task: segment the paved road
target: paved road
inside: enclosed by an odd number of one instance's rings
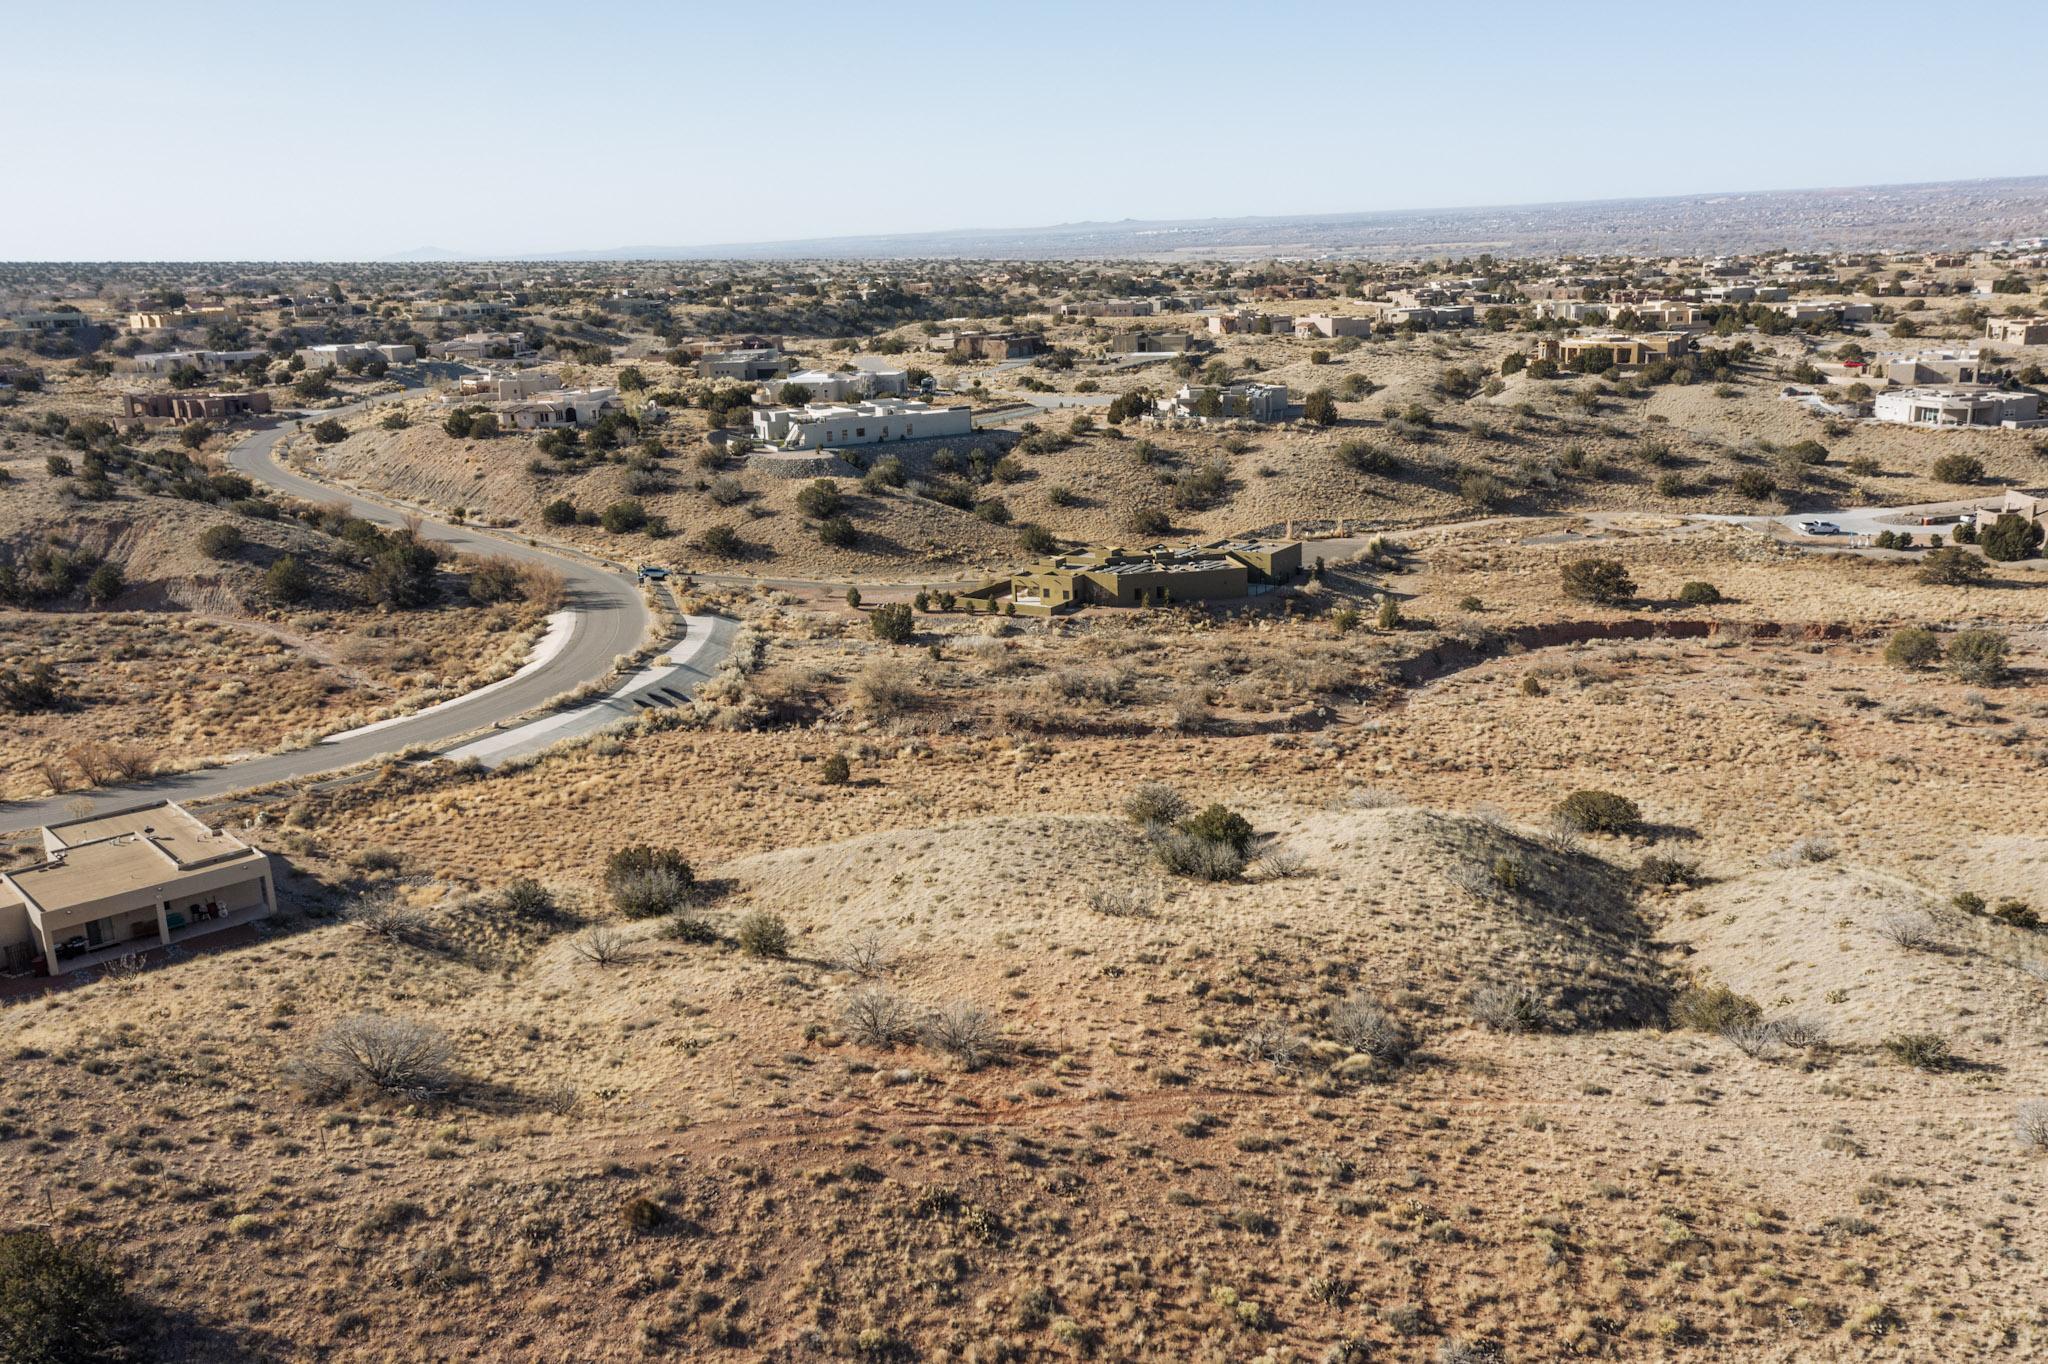
[[[0,828],[17,831],[64,818],[81,799],[99,810],[151,799],[199,800],[267,784],[315,776],[415,748],[439,750],[456,740],[524,716],[555,697],[610,675],[618,658],[636,651],[648,630],[650,614],[635,582],[626,574],[574,555],[534,547],[481,530],[425,520],[423,538],[461,552],[498,554],[539,562],[562,572],[568,587],[567,607],[573,614],[568,640],[543,663],[505,683],[403,720],[304,748],[114,788],[70,793],[45,800],[0,803]],[[292,429],[288,422],[250,433],[229,454],[230,466],[280,493],[318,503],[346,502],[354,514],[387,527],[401,524],[407,512],[303,477],[284,468],[275,457],[275,445]],[[693,662],[706,674],[724,651],[725,638],[717,638]],[[380,400],[368,400],[321,416],[361,412]]]

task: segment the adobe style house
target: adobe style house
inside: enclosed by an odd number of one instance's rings
[[[1371,336],[1372,320],[1362,317],[1343,317],[1324,314],[1308,314],[1294,318],[1293,330],[1296,337],[1317,337],[1330,338]]]
[[[1550,360],[1566,368],[1576,368],[1590,353],[1606,350],[1611,356],[1611,365],[1622,368],[1640,367],[1658,360],[1674,360],[1692,349],[1692,339],[1685,333],[1656,333],[1645,335],[1604,334],[1558,338],[1541,336],[1533,344],[1532,353],[1535,358]]]
[[[608,413],[624,411],[625,406],[616,389],[608,387],[581,389],[557,389],[507,403],[500,410],[502,417],[514,428],[520,430],[544,430],[592,425]]]
[[[208,826],[174,802],[162,800],[43,828],[44,859],[32,865],[0,872],[0,969],[58,975],[144,950],[179,943],[275,914],[276,898],[269,858],[224,828]]]
[[[1173,397],[1158,399],[1155,419],[1206,422],[1237,419],[1265,423],[1285,421],[1299,415],[1299,406],[1292,403],[1286,385],[1244,380],[1225,385],[1182,385]]]
[[[120,367],[130,372],[157,377],[167,377],[181,369],[188,368],[207,374],[223,373],[235,366],[268,359],[268,352],[261,350],[218,351],[214,350],[183,350],[139,354],[118,363]]]
[[[489,360],[524,360],[536,354],[527,344],[523,332],[506,333],[474,333],[444,341],[430,343],[427,348],[428,356],[459,362],[477,362]]]
[[[269,395],[260,389],[244,392],[222,393],[160,393],[128,392],[123,394],[124,418],[167,420],[182,424],[201,420],[224,421],[268,413],[272,410]]]
[[[1298,541],[1222,541],[1204,545],[1139,549],[1104,547],[1052,556],[1014,574],[986,581],[958,599],[967,610],[1042,616],[1091,605],[1133,607],[1248,598],[1294,579],[1301,571],[1302,548]]]
[[[1199,347],[1196,338],[1186,333],[1155,331],[1131,328],[1111,332],[1106,343],[1106,353],[1112,355],[1157,354],[1181,354]]]
[[[467,396],[479,395],[506,402],[527,398],[561,388],[560,376],[554,372],[537,368],[496,373],[463,375],[458,381],[458,393]]]
[[[1036,356],[1046,349],[1043,338],[1035,333],[1016,332],[963,331],[956,333],[941,333],[931,338],[930,349],[948,352],[954,360],[1005,360]]]
[[[2022,391],[2006,391],[1984,386],[1956,386],[1952,387],[1917,387],[1878,393],[1874,403],[1874,416],[1881,421],[1937,428],[1969,426],[2031,428],[2046,424],[2039,417],[2039,395]]]
[[[308,369],[337,369],[357,360],[365,362],[381,359],[391,364],[412,363],[417,357],[416,348],[409,344],[331,343],[302,348],[297,353]]]
[[[1986,325],[1986,339],[2012,345],[2048,345],[2048,317],[1989,319]]]
[[[751,348],[719,352],[706,352],[698,361],[699,376],[709,379],[733,379],[751,383],[778,378],[787,372],[787,363],[777,349]]]
[[[972,431],[972,408],[967,405],[935,407],[918,400],[885,398],[849,404],[811,404],[755,410],[753,417],[755,438],[784,451],[809,450],[964,435]]]
[[[1058,315],[1065,317],[1125,318],[1155,316],[1160,310],[1156,299],[1109,299],[1064,303],[1057,308]]]
[[[766,400],[777,401],[784,386],[799,386],[809,395],[806,401],[836,403],[865,398],[906,394],[908,385],[907,370],[869,370],[835,371],[804,370],[764,384],[763,389]]]

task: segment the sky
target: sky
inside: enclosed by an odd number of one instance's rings
[[[1958,11],[1879,0],[1850,5],[1734,0],[1714,6],[1472,0],[1219,3],[1136,0],[898,3],[346,0],[343,4],[0,0],[0,86],[12,115],[0,176],[1,260],[373,260],[428,246],[481,256],[1038,225],[1088,220],[1331,213],[1943,180],[2048,173],[2038,137],[2040,3],[1989,0]]]

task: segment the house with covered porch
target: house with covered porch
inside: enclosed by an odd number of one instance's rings
[[[44,827],[42,860],[0,872],[0,969],[59,975],[148,949],[166,947],[270,916],[277,908],[269,857],[220,825],[211,827],[174,802],[159,801]]]

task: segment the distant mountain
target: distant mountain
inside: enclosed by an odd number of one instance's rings
[[[1832,189],[1742,192],[1493,207],[1179,220],[1120,220],[1005,229],[974,229],[669,247],[642,246],[479,257],[422,249],[393,260],[494,259],[584,261],[754,259],[1036,259],[1355,256],[1377,258],[1491,253],[1502,256],[1583,253],[1669,255],[1785,249],[1792,250],[1965,247],[1987,241],[2048,235],[2048,175],[2015,178]]]
[[[454,262],[478,259],[464,253],[438,247],[424,246],[382,257],[384,263]]]

